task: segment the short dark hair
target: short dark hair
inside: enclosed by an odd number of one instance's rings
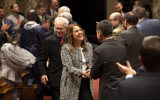
[[[4,7],[2,6],[0,6],[0,9],[4,9]]]
[[[27,20],[30,21],[36,21],[38,24],[39,22],[40,21],[37,13],[35,9],[31,9],[27,14]]]
[[[10,9],[13,9],[13,5],[18,3],[12,3],[10,7]]]
[[[98,21],[96,28],[96,29],[101,31],[104,37],[112,35],[112,25],[110,21],[108,20],[103,20],[99,22]]]
[[[126,21],[127,21],[128,24],[132,25],[136,25],[138,23],[138,19],[137,15],[132,15],[128,13],[126,15],[125,13],[125,17],[124,15]]]
[[[13,2],[10,7],[10,9],[13,9]]]
[[[160,71],[160,37],[156,36],[147,36],[149,37],[145,37],[143,43],[141,51],[142,63],[143,61],[144,67],[145,67],[147,71]]]
[[[50,4],[52,1],[53,0],[48,0],[48,4]]]
[[[139,19],[145,18],[147,15],[146,16],[146,12],[145,8],[140,7],[136,8],[135,13],[134,11],[135,15],[137,15]]]
[[[37,7],[38,9],[48,7],[43,3],[45,2],[40,2]]]
[[[120,1],[116,2],[114,2],[114,5],[120,4],[119,3],[123,6],[122,2]]]

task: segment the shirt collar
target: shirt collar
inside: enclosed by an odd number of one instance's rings
[[[103,41],[106,41],[114,38],[112,36],[107,38]]]
[[[145,19],[143,18],[139,20],[139,23]]]

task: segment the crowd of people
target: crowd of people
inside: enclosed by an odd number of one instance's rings
[[[10,8],[12,14],[5,18],[5,9],[0,6],[0,56],[0,76],[5,78],[7,82],[11,83],[15,88],[13,100],[19,100],[17,94],[17,90],[16,88],[19,81],[19,73],[23,68],[29,72],[29,77],[27,86],[37,85],[37,100],[43,100],[43,95],[48,95],[52,97],[52,100],[93,100],[93,80],[99,78],[99,100],[149,100],[151,99],[156,100],[160,99],[159,85],[160,63],[160,21],[157,19],[147,18],[148,14],[146,10],[139,1],[135,1],[132,11],[123,13],[123,6],[122,2],[115,2],[113,6],[116,10],[106,19],[96,23],[96,34],[98,41],[102,44],[98,45],[89,42],[85,33],[81,26],[77,22],[72,19],[71,9],[66,6],[58,7],[60,1],[56,0],[49,0],[48,5],[43,2],[40,2],[35,9],[30,9],[27,14],[25,19],[24,15],[19,13],[19,7],[17,3],[13,3]],[[5,75],[10,72],[12,72],[8,75]]]

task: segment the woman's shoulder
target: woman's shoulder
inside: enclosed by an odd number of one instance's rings
[[[63,45],[62,48],[63,49],[69,49],[70,47],[71,46],[67,43]]]
[[[92,47],[91,43],[87,42],[87,46],[88,48],[92,48]]]

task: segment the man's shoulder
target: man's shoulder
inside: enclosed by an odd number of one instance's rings
[[[13,24],[11,23],[13,23],[10,19],[6,18],[4,18],[5,23]]]
[[[11,14],[6,18],[12,20],[14,18],[15,18],[13,14]]]
[[[152,24],[160,24],[160,21],[157,19],[150,19],[146,18],[144,19],[138,24],[136,25],[143,25],[144,26]]]
[[[113,32],[119,33],[123,31],[125,31],[125,29],[123,25],[119,25],[118,27],[113,30]]]
[[[71,46],[67,43],[65,43],[62,47],[62,49],[69,49],[70,47]]]
[[[121,81],[119,84],[120,86],[125,87],[132,87],[141,81],[140,78],[142,76],[134,76],[133,78],[129,78]],[[141,84],[141,83],[140,82],[140,84]]]
[[[24,16],[23,16],[19,14],[20,19],[24,20]]]
[[[53,34],[45,38],[46,41],[52,40],[56,40],[57,38],[55,34]]]
[[[129,33],[136,33],[134,32],[138,33],[136,32],[140,33],[140,32],[137,27],[132,27],[128,29],[120,33],[122,34],[119,35],[129,35]]]
[[[106,40],[101,44],[95,48],[95,51],[100,51],[107,50],[107,48],[110,48],[111,43],[116,42],[115,40],[111,39],[112,40],[107,41],[109,40]]]
[[[134,86],[135,85],[144,85],[140,83],[144,83],[142,82],[146,83],[151,80],[154,81],[160,80],[159,75],[160,77],[160,72],[145,72],[139,75],[137,75],[132,78],[127,79],[120,82],[122,85],[128,85],[126,84]]]
[[[119,37],[124,37],[128,35],[128,33],[131,33],[127,30],[123,30],[125,31],[120,32],[118,36]]]

